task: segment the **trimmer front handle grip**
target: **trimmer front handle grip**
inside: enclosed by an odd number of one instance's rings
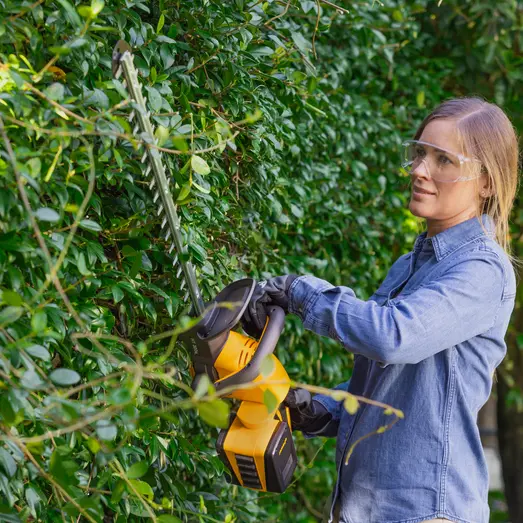
[[[262,363],[265,358],[274,352],[277,343],[284,327],[285,317],[285,313],[283,309],[275,305],[269,305],[266,310],[268,318],[268,322],[260,340],[254,356],[242,369],[228,377],[221,380],[215,384],[216,390],[218,392],[229,386],[235,386],[251,382],[259,375]]]

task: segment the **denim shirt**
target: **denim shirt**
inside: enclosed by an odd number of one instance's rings
[[[341,503],[340,523],[417,523],[437,517],[463,523],[489,523],[488,473],[477,424],[477,413],[490,396],[494,371],[506,354],[505,336],[514,304],[516,288],[515,274],[507,255],[495,241],[492,219],[483,214],[483,228],[478,218],[469,219],[428,239],[426,231],[418,237],[411,252],[400,257],[392,266],[383,282],[367,302],[358,299],[350,288],[331,284],[314,276],[300,276],[291,284],[289,311],[301,317],[306,329],[336,340],[356,356],[351,379],[335,388],[388,404],[403,411],[405,418],[383,433],[359,441],[346,466],[345,455],[355,441],[392,421],[382,408],[361,402],[358,411],[351,416],[341,403],[326,395],[314,396],[334,415],[328,425],[313,435],[337,436],[337,478],[332,504]],[[423,263],[416,263],[423,250]]]

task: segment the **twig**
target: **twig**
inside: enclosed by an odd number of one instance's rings
[[[192,68],[184,74],[190,74],[202,67],[211,60],[219,53],[220,49],[219,49],[213,53],[208,59],[204,61],[200,64]]]
[[[51,99],[38,89],[26,81],[24,84],[24,88],[32,92],[52,105],[57,109],[80,121],[85,122],[83,123],[94,124],[90,120],[83,117],[77,114]]]
[[[335,4],[327,0],[318,0],[323,3],[324,3],[329,6],[334,8],[337,10],[346,14],[350,14],[350,11]]]
[[[77,230],[80,222],[83,217],[94,190],[96,176],[95,175],[95,166],[92,146],[87,145],[87,151],[90,163],[90,172],[88,188],[85,196],[76,215],[74,222],[70,228],[70,232],[61,251],[57,261],[53,266],[45,281],[42,286],[32,298],[30,303],[34,303],[45,291],[49,285],[57,275],[61,266],[64,261]]]
[[[43,3],[46,0],[38,0],[32,4],[26,9],[21,11],[15,15],[12,16],[8,18],[9,22],[12,22],[28,13],[29,12],[37,6]]]
[[[67,491],[48,474],[40,465],[29,450],[27,448],[18,438],[8,437],[10,441],[17,445],[24,454],[33,464],[38,470],[41,475],[65,498],[70,501],[85,518],[92,523],[97,523],[96,520],[91,517],[88,512],[83,509],[73,497],[69,495]]]
[[[16,162],[16,158],[9,139],[5,131],[4,122],[2,116],[0,116],[0,130],[8,156],[14,172],[21,198],[36,236],[37,241],[43,253],[49,269],[53,267],[51,255],[49,251],[34,215]],[[80,317],[72,305],[59,279],[56,274],[51,274],[51,278],[67,309],[78,325],[84,332],[88,332],[87,326]],[[97,339],[92,339],[94,345],[102,352],[107,353],[104,348]],[[140,359],[137,366],[138,374],[142,371]]]
[[[289,8],[291,1],[292,0],[288,0],[283,12],[276,16],[270,19],[266,22],[263,24],[266,25],[281,17],[283,17],[287,12]]]
[[[315,59],[317,59],[317,55],[315,45],[315,41],[319,26],[321,10],[320,0],[316,0],[317,10],[318,10],[317,15],[317,17],[314,32],[312,38],[312,49]]]
[[[134,486],[127,477],[125,471],[119,461],[115,459],[110,465],[113,470],[118,473],[119,477],[124,481],[133,492],[137,498],[141,501],[143,505],[149,514],[154,523],[157,521],[155,513],[152,510],[149,504],[137,491]]]

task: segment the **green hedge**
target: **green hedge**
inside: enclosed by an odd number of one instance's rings
[[[0,30],[0,107],[2,122],[0,171],[0,430],[4,438],[0,450],[0,516],[9,521],[73,521],[135,521],[155,514],[159,521],[286,521],[315,522],[334,480],[333,441],[306,441],[297,434],[300,461],[295,484],[283,495],[263,495],[228,485],[214,448],[217,432],[214,411],[221,412],[221,399],[199,407],[188,398],[189,356],[169,333],[187,323],[185,304],[160,232],[152,199],[143,180],[140,153],[117,135],[131,132],[121,95],[111,76],[111,50],[120,37],[131,44],[162,146],[176,152],[163,154],[172,176],[198,277],[207,300],[232,280],[248,275],[259,278],[291,272],[313,274],[352,287],[363,299],[372,293],[394,259],[409,248],[419,226],[406,209],[409,181],[399,175],[400,143],[411,135],[426,112],[457,89],[447,82],[456,69],[455,59],[437,48],[430,12],[435,3],[399,1],[344,3],[341,10],[317,1],[175,1],[93,0],[91,5],[59,0],[33,3],[3,2]],[[330,387],[350,376],[351,358],[335,342],[306,334],[296,318],[289,317],[277,353],[293,379]],[[209,175],[193,170],[190,151],[213,149],[200,155],[210,167]]]

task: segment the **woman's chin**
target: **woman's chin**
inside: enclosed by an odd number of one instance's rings
[[[411,198],[408,208],[413,215],[422,218],[427,218],[430,214],[430,210],[427,205],[422,202],[417,201]]]

